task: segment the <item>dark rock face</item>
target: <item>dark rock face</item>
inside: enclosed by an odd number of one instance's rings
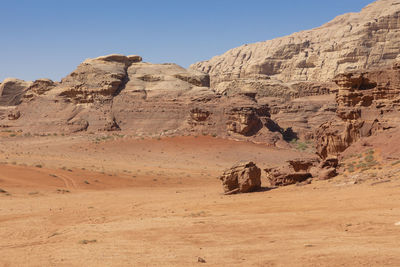
[[[250,192],[255,191],[261,188],[261,169],[256,166],[252,161],[247,163],[242,163],[235,165],[231,168],[225,171],[221,177],[219,178],[222,182],[225,194],[238,193],[246,193]]]

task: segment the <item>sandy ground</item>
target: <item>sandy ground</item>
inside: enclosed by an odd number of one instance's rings
[[[217,176],[226,168],[240,160],[254,160],[262,169],[291,158],[311,156],[306,153],[287,150],[279,150],[255,144],[230,141],[209,137],[181,137],[144,140],[119,136],[112,137],[80,136],[69,137],[53,136],[42,137],[2,136],[0,146],[0,187],[4,192],[0,193],[0,266],[233,266],[400,266],[400,179],[393,178],[388,182],[358,184],[343,182],[339,178],[329,181],[317,181],[305,186],[292,186],[243,195],[224,196]],[[199,256],[207,263],[198,263]]]

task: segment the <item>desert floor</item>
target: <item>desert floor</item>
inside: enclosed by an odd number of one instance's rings
[[[226,168],[241,160],[253,160],[261,168],[277,165],[290,158],[306,157],[311,155],[291,150],[280,150],[256,144],[223,140],[211,137],[167,137],[159,139],[145,139],[123,136],[26,136],[18,135],[10,137],[4,132],[0,142],[0,233],[0,266],[266,266],[400,266],[400,179],[393,178],[379,182],[366,182],[359,184],[338,178],[328,181],[316,181],[306,185],[264,190],[249,194],[224,196],[218,176]],[[198,263],[199,256],[207,263]],[[263,185],[268,184],[263,176]]]

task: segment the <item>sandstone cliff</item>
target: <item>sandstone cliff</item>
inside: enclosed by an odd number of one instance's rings
[[[272,120],[268,103],[259,103],[252,92],[247,92],[229,96],[223,96],[211,89],[209,75],[195,70],[187,70],[175,64],[156,64],[146,63],[138,56],[110,55],[91,59],[87,59],[72,72],[58,83],[47,79],[40,79],[33,82],[27,82],[16,80],[6,80],[1,84],[0,107],[0,126],[32,133],[62,133],[108,131],[124,131],[141,136],[204,134],[241,139],[250,139],[273,145],[286,138],[284,130]]]
[[[400,64],[397,62],[390,67],[380,69],[359,71],[351,72],[337,75],[334,80],[339,85],[339,90],[336,97],[337,107],[337,117],[321,125],[316,133],[318,154],[324,158],[330,155],[336,155],[343,151],[361,138],[379,134],[385,131],[398,131],[400,124],[399,114],[400,110]]]
[[[260,95],[277,96],[298,95],[299,88],[290,84],[281,84],[294,81],[323,82],[329,81],[339,73],[388,65],[400,54],[400,0],[379,0],[364,8],[360,13],[350,13],[339,16],[330,22],[318,28],[300,32],[284,37],[268,41],[245,45],[228,51],[224,54],[205,61],[193,64],[192,69],[203,71],[210,74],[212,86],[221,91],[239,90],[244,87],[253,87]],[[320,92],[311,91],[307,95],[313,95]]]

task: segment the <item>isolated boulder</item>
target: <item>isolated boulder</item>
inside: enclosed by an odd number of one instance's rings
[[[229,169],[225,171],[219,179],[222,181],[225,194],[244,193],[255,191],[261,188],[261,169],[256,166],[252,161],[247,163],[240,163],[235,165]]]

